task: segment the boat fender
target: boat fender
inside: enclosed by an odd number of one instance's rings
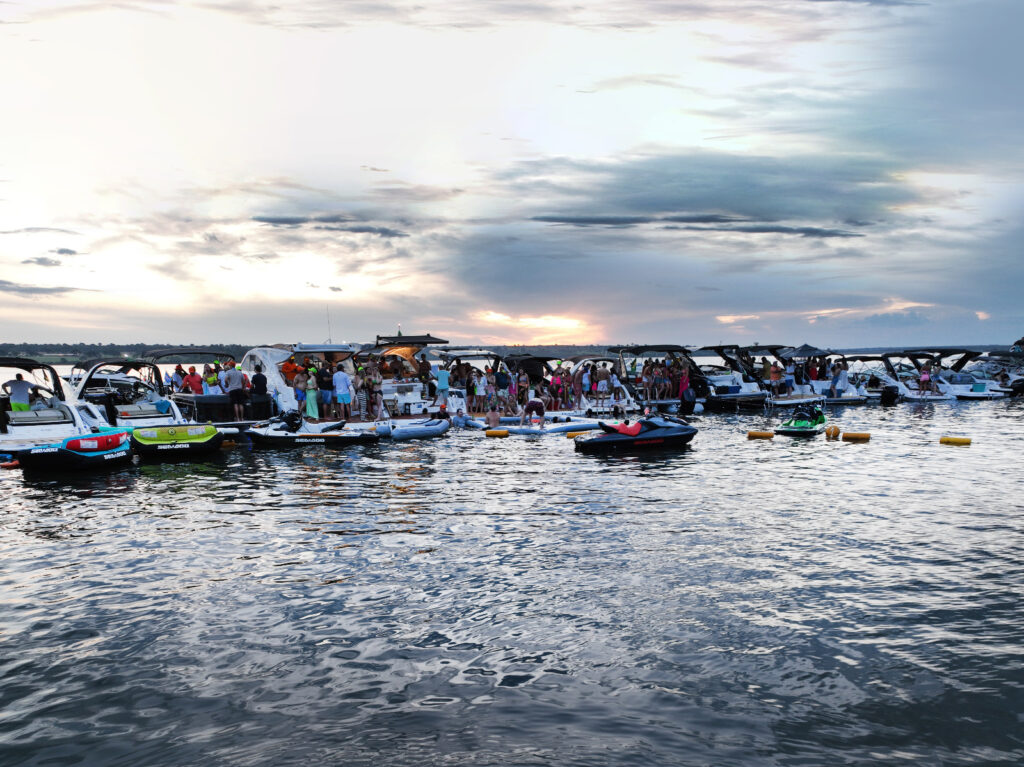
[[[773,431],[761,431],[753,430],[747,432],[747,436],[748,440],[757,439],[772,439],[775,435]]]
[[[844,432],[842,435],[842,441],[870,441],[870,433]]]
[[[18,460],[14,460],[9,462],[0,463],[0,469],[10,470],[19,468],[20,464]]]
[[[838,426],[834,425],[829,425],[831,426],[826,427],[825,434],[827,439],[838,439],[840,435],[840,430]]]
[[[971,438],[963,437],[944,436],[939,439],[940,444],[963,446],[969,446],[972,442]]]
[[[565,433],[565,436],[570,439],[575,437],[584,435],[588,433],[587,431],[570,431]]]
[[[509,436],[509,431],[506,429],[488,429],[484,432],[487,437],[504,438]]]

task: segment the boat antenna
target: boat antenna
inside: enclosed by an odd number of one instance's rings
[[[328,344],[332,343],[332,338],[331,321],[329,303],[326,306],[327,319],[328,329]]]

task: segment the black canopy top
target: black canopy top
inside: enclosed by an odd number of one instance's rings
[[[0,357],[0,368],[18,369],[30,373],[37,371],[43,371],[49,379],[50,388],[57,397],[61,400],[65,399],[60,377],[52,366],[32,359],[19,357]]]
[[[233,354],[225,350],[207,349],[200,349],[189,347],[178,347],[174,348],[157,349],[147,352],[145,356],[147,360],[154,361],[167,357],[176,356],[211,356],[223,360],[235,358]]]
[[[780,353],[779,356],[785,359],[815,357],[818,357],[831,355],[836,353],[830,350],[824,350],[805,343],[799,347],[794,348]]]
[[[424,346],[434,344],[448,344],[448,340],[436,338],[428,334],[419,336],[385,336],[377,335],[375,344],[377,347],[386,346]]]
[[[608,347],[609,352],[615,354],[619,354],[623,353],[638,356],[652,352],[669,354],[668,353],[684,354],[688,356],[691,350],[687,347],[673,344],[664,344],[660,345],[635,345]]]

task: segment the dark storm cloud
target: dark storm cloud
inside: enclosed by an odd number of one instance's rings
[[[21,262],[23,264],[33,264],[46,267],[51,267],[60,266],[62,262],[59,260],[43,256],[26,259]]]
[[[72,287],[45,287],[25,285],[4,280],[0,280],[0,292],[9,293],[22,296],[41,295],[57,295],[76,291],[81,289]]]
[[[387,238],[403,238],[410,235],[398,230],[385,227],[381,227],[360,225],[352,226],[319,226],[313,227],[318,230],[345,232],[360,234],[372,234]]]
[[[813,238],[840,238],[861,237],[865,236],[864,234],[835,229],[829,229],[814,227],[806,227],[775,225],[739,225],[735,226],[669,226],[663,227],[668,230],[704,231],[732,232],[754,234],[789,234]]]

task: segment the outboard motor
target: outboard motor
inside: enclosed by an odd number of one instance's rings
[[[682,416],[690,415],[694,412],[696,404],[696,395],[692,386],[684,391],[680,399],[679,409],[678,411]]]
[[[899,400],[899,391],[897,386],[893,385],[889,385],[884,387],[881,393],[880,401],[883,406],[892,406],[897,404]]]
[[[107,420],[110,425],[117,425],[117,408],[114,402],[115,396],[113,392],[108,392],[104,397],[103,404],[105,413]]]

